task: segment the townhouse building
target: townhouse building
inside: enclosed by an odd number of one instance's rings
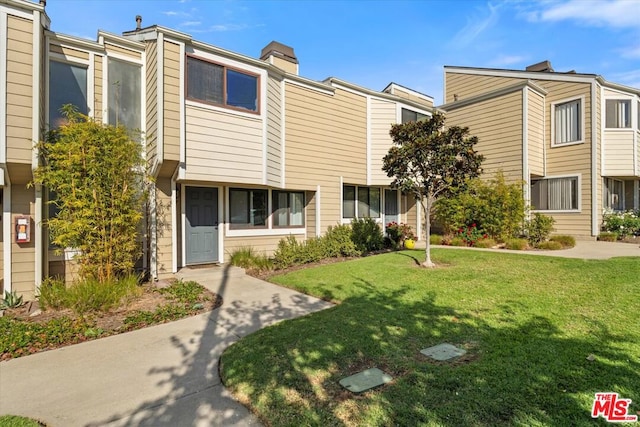
[[[568,72],[556,72],[547,60],[520,70],[493,69],[449,66],[444,66],[444,105],[438,107],[446,112],[447,123],[469,126],[471,133],[479,137],[477,148],[486,158],[483,164],[485,176],[502,170],[507,178],[524,182],[525,198],[532,209],[555,217],[555,233],[591,239],[599,234],[604,209],[621,211],[640,208],[640,89],[612,83],[597,75]]]
[[[381,223],[403,220],[419,230],[420,214],[413,201],[389,187],[390,180],[381,169],[383,157],[391,145],[390,124],[429,116],[433,109],[433,98],[393,83],[378,92],[337,78],[315,81],[301,76],[294,48],[271,41],[256,59],[192,39],[191,35],[159,26],[143,27],[139,16],[134,30],[118,35],[99,30],[95,41],[52,32],[44,1],[0,0],[0,143],[2,226],[0,250],[2,289],[33,297],[45,276],[56,275],[71,278],[74,272],[73,247],[57,252],[49,243],[44,220],[55,213],[45,203],[52,195],[38,186],[29,186],[39,159],[33,143],[59,124],[61,105],[72,104],[93,119],[109,124],[121,124],[141,131],[141,146],[153,179],[144,245],[143,266],[153,278],[166,278],[187,265],[225,262],[236,247],[248,246],[271,253],[281,238],[292,235],[301,240],[320,235],[331,225],[350,222],[353,218],[372,217]]]

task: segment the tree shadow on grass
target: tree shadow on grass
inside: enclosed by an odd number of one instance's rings
[[[624,337],[610,335],[604,325],[593,325],[593,332],[583,338],[568,337],[551,320],[541,316],[515,316],[516,306],[503,306],[500,319],[488,321],[480,315],[466,313],[438,304],[436,292],[426,293],[418,300],[408,295],[409,290],[382,291],[370,283],[354,277],[352,285],[360,289],[356,296],[345,299],[339,306],[258,332],[233,345],[223,355],[226,382],[236,394],[248,401],[274,425],[408,425],[427,424],[451,426],[538,425],[580,425],[607,424],[602,420],[593,420],[590,415],[590,405],[595,392],[616,391],[635,402],[640,401],[640,364],[636,355],[631,354]],[[338,380],[371,367],[378,367],[395,377],[391,383],[360,395],[352,394],[338,386]],[[418,350],[445,342],[465,348],[468,354],[452,363],[432,362]],[[593,362],[586,358],[591,354],[596,355]]]

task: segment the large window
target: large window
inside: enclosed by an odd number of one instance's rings
[[[343,188],[343,218],[361,218],[365,217],[380,218],[380,208],[381,204],[380,197],[380,189],[376,187],[352,186],[346,184]]]
[[[257,228],[267,228],[268,204],[268,191],[256,189],[236,189],[234,188],[229,190],[230,229]]]
[[[606,128],[631,128],[631,100],[606,100]]]
[[[141,130],[141,67],[142,66],[110,58],[108,60],[108,122],[113,125],[123,125],[131,130]]]
[[[531,185],[531,204],[535,210],[543,210],[562,211],[579,210],[578,197],[579,188],[578,183],[578,176],[573,177],[552,178],[536,180],[532,180]]]
[[[422,120],[429,117],[427,115],[414,111],[408,109],[402,108],[401,111],[401,120],[402,124],[412,121],[414,122],[417,121]]]
[[[604,208],[606,208],[619,211],[624,210],[624,186],[623,181],[613,179],[609,178],[604,178],[603,189],[603,202]]]
[[[221,105],[237,109],[258,112],[258,76],[238,71],[194,57],[187,56],[187,98],[204,102]]]
[[[304,192],[273,191],[272,192],[272,219],[274,227],[300,227],[304,226]]]
[[[55,61],[49,61],[49,101],[48,105],[49,109],[49,128],[54,129],[60,126],[64,119],[60,109],[67,104],[73,104],[81,114],[88,114],[87,93],[87,68],[84,66],[63,62]]]
[[[554,117],[554,144],[562,144],[578,142],[582,141],[582,103],[581,99],[574,100],[554,105],[553,111]]]

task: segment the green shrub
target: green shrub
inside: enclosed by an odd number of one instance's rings
[[[624,212],[618,212],[606,211],[603,216],[603,230],[609,232],[615,232],[619,237],[623,239],[628,236],[640,235],[640,210],[635,211],[631,210]]]
[[[618,239],[618,234],[614,232],[601,232],[598,237],[598,240],[602,241],[613,242],[617,241]]]
[[[518,238],[515,238],[511,239],[507,239],[505,242],[505,247],[506,249],[517,250],[523,250],[527,249],[528,245],[528,241],[525,239]]]
[[[300,249],[296,261],[297,264],[303,264],[316,262],[321,260],[327,258],[323,241],[323,239],[319,237],[314,237],[307,239],[304,243],[300,245]]]
[[[429,240],[430,238],[430,244],[433,245],[442,245],[443,243],[443,237],[437,234],[431,234]]]
[[[247,269],[254,265],[254,259],[256,256],[255,250],[250,246],[244,246],[235,249],[231,252],[230,257],[230,261],[231,265]]]
[[[559,250],[564,249],[563,245],[559,242],[558,241],[554,241],[548,240],[550,241],[544,241],[539,243],[536,247],[537,249],[546,250]]]
[[[138,276],[128,276],[118,280],[101,283],[96,279],[89,279],[73,284],[68,287],[62,281],[49,278],[45,279],[40,289],[39,301],[43,309],[49,308],[58,310],[67,308],[79,315],[91,312],[107,311],[126,303],[132,298],[139,294]]]
[[[237,248],[231,253],[230,260],[231,264],[248,270],[255,269],[262,271],[268,271],[274,269],[273,261],[263,253],[258,253],[250,246],[242,246],[244,247]]]
[[[484,239],[477,240],[474,245],[475,247],[482,248],[492,248],[496,246],[496,242],[494,239],[490,238],[482,238]]]
[[[300,249],[300,245],[295,237],[291,235],[279,240],[278,246],[274,254],[274,263],[277,268],[282,269],[295,265],[298,263]]]
[[[351,221],[352,235],[352,239],[359,252],[370,252],[379,250],[384,247],[384,239],[381,227],[373,218],[362,218],[360,219],[356,218]]]
[[[573,236],[565,235],[554,235],[549,238],[549,240],[553,242],[557,242],[561,244],[563,248],[571,248],[575,246],[576,242],[574,237]]]
[[[326,232],[322,237],[324,243],[326,256],[331,258],[359,256],[360,252],[357,250],[356,246],[351,237],[352,235],[352,230],[350,225],[346,224],[329,226]]]
[[[522,190],[522,184],[519,182],[507,184],[502,172],[498,172],[495,177],[489,180],[477,179],[470,181],[466,191],[454,193],[451,197],[439,198],[435,205],[435,217],[442,225],[446,234],[454,234],[459,230],[475,223],[478,230],[492,238],[508,238],[515,237],[520,234],[526,212]]]
[[[553,230],[553,226],[555,221],[552,217],[536,212],[526,225],[527,237],[530,244],[536,246],[543,241],[548,240],[549,236]]]
[[[459,237],[455,237],[450,240],[450,245],[453,246],[467,246],[467,243],[463,238]]]

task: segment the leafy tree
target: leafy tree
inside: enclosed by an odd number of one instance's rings
[[[79,113],[73,106],[67,105],[63,107],[65,123],[49,133],[45,139],[37,144],[42,163],[35,171],[33,184],[42,184],[56,196],[47,203],[55,206],[59,212],[47,221],[51,236],[52,243],[61,248],[74,248],[79,250],[78,259],[81,277],[97,279],[101,284],[132,272],[141,248],[138,237],[140,221],[143,217],[145,173],[140,143],[122,126],[105,125]]]
[[[435,200],[452,192],[466,187],[468,179],[478,177],[482,171],[480,167],[483,157],[473,149],[478,140],[476,136],[469,136],[469,128],[456,126],[445,128],[445,116],[437,112],[427,120],[392,125],[390,133],[394,144],[383,160],[383,169],[393,180],[391,186],[413,196],[422,208],[425,215],[426,229],[426,243],[425,260],[422,265],[426,267],[434,267],[430,254],[430,214]]]

